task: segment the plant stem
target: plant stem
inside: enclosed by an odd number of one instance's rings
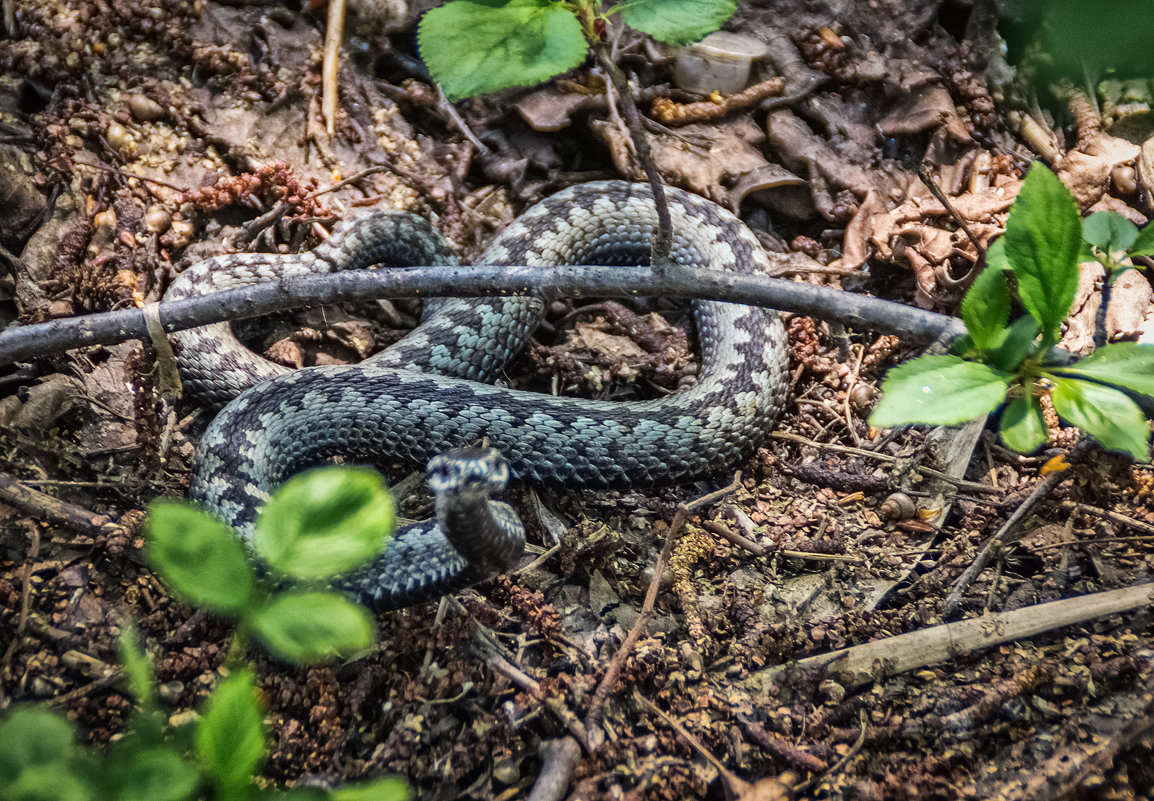
[[[663,189],[663,185],[642,126],[641,116],[630,91],[625,75],[613,61],[605,42],[595,41],[593,47],[596,57],[614,86],[621,101],[621,109],[632,138],[638,159],[651,187],[658,221],[658,229],[651,245],[651,264],[659,274],[670,272],[676,267],[670,257],[672,234],[670,216]]]
[[[244,665],[246,661],[245,657],[247,650],[251,625],[249,621],[250,614],[246,611],[238,622],[229,645],[223,665],[231,672],[235,672]]]

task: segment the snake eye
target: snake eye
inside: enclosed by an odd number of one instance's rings
[[[464,448],[454,450],[434,458],[428,463],[427,483],[434,492],[481,492],[490,493],[500,491],[507,483],[509,475],[507,461],[493,448]]]

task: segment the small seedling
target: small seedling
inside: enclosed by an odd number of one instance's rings
[[[192,721],[172,727],[157,702],[152,664],[130,625],[121,631],[120,660],[137,707],[126,733],[105,750],[78,746],[75,727],[60,715],[39,707],[17,706],[0,721],[0,801],[183,801],[195,799],[256,799],[271,795],[254,783],[267,755],[269,743],[255,673],[245,658],[250,635],[281,659],[303,664],[362,654],[372,647],[375,635],[374,619],[366,609],[323,587],[324,583],[380,553],[394,524],[394,504],[380,476],[370,470],[332,467],[309,471],[290,479],[273,495],[256,522],[252,546],[263,567],[254,567],[234,531],[190,503],[161,499],[151,505],[147,536],[150,562],[174,592],[192,603],[239,622],[221,680]],[[347,801],[403,801],[411,796],[403,780],[391,777],[327,790],[294,788],[276,792],[277,797]]]
[[[1102,264],[1112,283],[1123,271],[1133,268],[1145,269],[1144,265],[1136,264],[1133,259],[1139,257],[1154,257],[1154,224],[1149,224],[1140,230],[1132,222],[1116,212],[1095,212],[1083,221],[1083,234],[1086,247],[1082,261],[1095,260]]]
[[[418,28],[419,51],[433,77],[451,101],[515,86],[532,86],[581,65],[592,43],[599,41],[611,16],[620,13],[624,23],[661,41],[677,46],[689,44],[718,29],[736,11],[736,0],[630,0],[604,9],[596,0],[574,0],[565,3],[552,0],[454,0],[426,13]]]
[[[1044,444],[1049,438],[1038,395],[1048,394],[1058,416],[1084,431],[1108,449],[1124,452],[1142,462],[1150,459],[1149,430],[1141,409],[1123,390],[1154,398],[1154,345],[1119,343],[1100,348],[1090,356],[1069,365],[1055,349],[1062,324],[1070,310],[1079,281],[1079,262],[1090,256],[1120,267],[1132,256],[1154,254],[1154,225],[1140,231],[1118,215],[1092,215],[1082,224],[1074,199],[1053,173],[1038,163],[1029,172],[1007,221],[1005,235],[989,248],[986,267],[962,301],[962,317],[968,332],[954,344],[955,355],[923,356],[890,370],[883,384],[883,396],[870,418],[871,425],[883,427],[912,423],[955,425],[986,414],[1005,404],[999,422],[1002,440],[1013,449],[1027,454]],[[1015,299],[1027,313],[1009,322]]]

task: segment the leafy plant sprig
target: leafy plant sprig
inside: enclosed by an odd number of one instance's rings
[[[233,530],[185,501],[157,500],[151,506],[147,532],[150,562],[177,594],[195,604],[239,621],[225,665],[226,674],[200,709],[196,720],[171,728],[157,702],[152,665],[131,625],[122,630],[119,656],[137,708],[126,734],[106,749],[79,747],[73,724],[46,709],[19,705],[0,721],[0,801],[184,801],[192,799],[252,799],[270,796],[253,782],[269,750],[255,673],[244,657],[251,636],[280,658],[296,663],[309,663],[362,653],[372,647],[376,630],[369,611],[320,585],[380,553],[394,524],[394,504],[380,476],[370,470],[334,467],[305,472],[289,480],[269,499],[254,528],[253,546],[265,569],[261,573],[252,565]],[[275,793],[280,797],[342,801],[403,801],[410,796],[404,780],[391,777],[325,790],[295,788]],[[278,589],[287,579],[290,589]]]
[[[721,27],[736,10],[736,0],[629,0],[604,9],[597,0],[454,0],[426,13],[419,24],[418,39],[421,55],[433,77],[451,101],[510,87],[534,85],[580,65],[586,58],[590,44],[598,42],[610,17],[619,12],[625,24],[675,46],[690,44]]]
[[[1095,260],[1102,264],[1111,281],[1127,269],[1135,268],[1144,269],[1143,265],[1134,263],[1133,259],[1139,257],[1154,257],[1154,224],[1149,224],[1140,230],[1135,224],[1116,212],[1094,212],[1083,221],[1083,235],[1086,247],[1082,261]]]
[[[923,356],[890,370],[883,384],[883,396],[869,418],[872,425],[883,427],[911,423],[955,425],[992,412],[1007,400],[999,424],[1003,442],[1019,452],[1031,452],[1049,438],[1038,395],[1048,394],[1058,416],[1086,432],[1106,448],[1127,453],[1139,461],[1150,460],[1149,429],[1140,408],[1122,389],[1154,398],[1154,346],[1123,342],[1106,346],[1072,364],[1064,363],[1055,348],[1078,286],[1080,262],[1088,251],[1121,266],[1130,256],[1154,253],[1154,225],[1140,231],[1122,217],[1093,215],[1083,224],[1073,197],[1053,173],[1036,163],[1026,178],[1007,221],[1005,234],[988,249],[986,269],[975,281],[962,303],[962,318],[969,333],[953,345],[957,355]],[[1014,300],[1008,278],[1014,280],[1016,299],[1027,313],[1009,322]]]

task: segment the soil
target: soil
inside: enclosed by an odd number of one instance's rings
[[[1058,479],[1045,478],[1079,438],[1052,418],[1050,445],[1023,458],[975,426],[970,440],[922,428],[876,432],[865,422],[885,371],[919,350],[895,337],[795,315],[789,323],[793,388],[786,415],[722,500],[696,510],[679,533],[664,573],[653,569],[677,506],[726,483],[645,492],[513,491],[533,543],[523,569],[436,603],[379,615],[379,647],[361,660],[300,669],[254,651],[273,744],[263,775],[272,784],[333,784],[397,772],[425,798],[536,798],[1130,799],[1153,795],[1154,624],[1144,602],[1062,623],[1040,604],[1144,585],[1154,571],[1154,470],[1087,448]],[[351,11],[339,76],[338,112],[331,135],[320,113],[324,11],[255,0],[7,0],[0,49],[0,327],[158,301],[180,269],[222,251],[307,249],[333,221],[373,205],[429,216],[467,260],[531,202],[574,182],[639,175],[591,63],[551,84],[446,105],[415,58],[413,28],[421,3],[362,3]],[[745,1],[727,27],[772,44],[754,79],[783,81],[713,109],[671,87],[671,53],[628,31],[618,41],[617,62],[635,78],[642,109],[667,104],[650,142],[665,179],[740,211],[788,278],[953,313],[1033,160],[1049,158],[1084,210],[1113,209],[1142,224],[1151,208],[1140,149],[1150,122],[1078,89],[1032,94],[998,52],[998,16],[986,0]],[[123,732],[132,704],[116,660],[119,630],[133,620],[153,658],[162,701],[176,720],[196,709],[219,678],[231,627],[174,599],[146,564],[142,530],[149,501],[185,492],[196,442],[213,413],[190,397],[169,404],[150,347],[132,340],[0,366],[0,706],[39,701],[65,712],[96,745]],[[512,386],[606,398],[650,397],[693,380],[692,336],[683,307],[656,301],[554,302],[538,341],[508,379]],[[356,361],[386,345],[417,317],[414,305],[397,301],[286,314],[250,333],[252,345],[296,366]],[[1050,490],[966,583],[955,618],[1044,622],[1012,639],[952,639],[939,658],[925,657],[898,635],[942,631],[946,596],[1009,517],[1041,483]],[[1120,303],[1109,337],[1134,339],[1150,329],[1149,283],[1143,278]],[[1091,276],[1065,345],[1092,348],[1097,298]],[[887,649],[863,672],[805,659],[868,643]],[[654,616],[637,641],[624,644],[652,581],[659,584]],[[424,490],[408,491],[401,508],[411,518],[428,513]],[[615,654],[625,661],[617,682],[598,692]],[[947,210],[919,177],[919,166],[954,209]]]

